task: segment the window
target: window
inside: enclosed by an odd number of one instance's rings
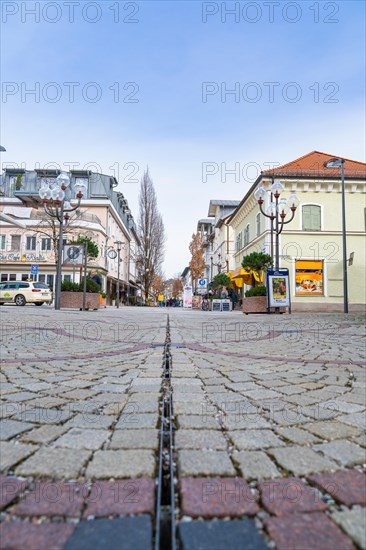
[[[71,281],[71,275],[64,275],[64,276],[63,280],[66,281]]]
[[[16,274],[10,274],[9,276],[9,280],[12,281],[16,281]]]
[[[29,276],[27,275],[29,274],[22,274],[21,276],[21,280],[23,281],[27,281]]]
[[[8,274],[1,274],[1,282],[4,282],[8,280]]]
[[[30,287],[29,283],[22,282],[18,284],[17,283],[17,288],[28,288]]]
[[[34,236],[27,236],[26,239],[26,250],[29,251],[35,251],[36,249],[36,237]]]
[[[50,251],[51,249],[51,238],[42,238],[41,245],[41,250],[44,251]]]
[[[45,274],[39,274],[38,279],[38,280],[40,283],[44,283],[46,279],[46,278]]]
[[[242,247],[242,232],[241,232],[237,235],[236,240],[236,251],[239,251]]]
[[[0,238],[0,250],[5,251],[6,247],[6,237],[5,235],[1,235]]]
[[[261,232],[261,213],[259,212],[256,216],[256,236],[259,236]]]
[[[34,288],[39,289],[48,289],[48,287],[44,284],[39,283],[35,283],[33,284]]]
[[[11,238],[11,252],[19,252],[20,250],[21,236],[19,235],[12,235]]]
[[[244,246],[248,245],[250,241],[250,225],[248,224],[245,229],[244,236]]]
[[[306,231],[306,230],[321,231],[321,207],[316,205],[303,205],[302,208],[302,229]]]

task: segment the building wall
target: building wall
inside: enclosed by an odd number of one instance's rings
[[[280,239],[280,267],[289,268],[292,300],[295,309],[308,309],[324,306],[329,309],[333,305],[341,310],[343,302],[343,266],[341,182],[285,180],[281,177],[281,182],[286,185],[282,194],[285,199],[294,191],[298,195],[300,202],[293,221],[284,226]],[[366,263],[365,230],[365,182],[361,180],[358,182],[346,180],[346,208],[347,258],[354,251],[354,264],[348,267],[348,296],[350,305],[366,304],[365,267]],[[243,256],[254,251],[264,251],[270,254],[270,221],[261,215],[261,234],[256,238],[256,216],[260,209],[252,193],[231,220],[236,239],[241,231],[243,238],[243,247],[235,253],[235,266],[240,268]],[[296,289],[296,267],[300,266],[295,262],[300,259],[310,261],[323,261],[323,295],[311,294],[299,295]],[[321,209],[321,230],[303,230],[303,205],[319,205]],[[250,243],[244,247],[244,232],[247,224],[250,224]],[[269,203],[269,196],[263,207],[264,211]],[[263,180],[268,189],[271,182]],[[307,266],[312,267],[316,265],[308,263]]]

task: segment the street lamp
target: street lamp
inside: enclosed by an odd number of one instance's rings
[[[211,280],[213,277],[212,278],[213,272],[213,266],[217,267],[218,269],[218,274],[220,274],[222,270],[223,266],[228,265],[228,259],[225,260],[225,262],[221,262],[221,253],[218,253],[218,262],[216,263],[213,262],[213,256],[212,254],[210,258],[211,260]]]
[[[119,308],[120,302],[120,287],[119,283],[120,277],[120,251],[121,253],[123,243],[121,241],[117,241],[113,244],[115,244],[117,248],[117,263],[118,261],[117,270],[117,292],[116,307]]]
[[[323,164],[325,168],[341,168],[341,180],[342,202],[342,237],[343,259],[343,287],[344,309],[344,313],[348,313],[348,286],[347,263],[346,238],[346,228],[345,205],[345,187],[344,166],[345,160],[338,158],[333,158]]]
[[[271,224],[275,223],[274,231],[276,235],[275,252],[275,269],[279,270],[279,236],[283,229],[284,225],[290,223],[294,218],[296,210],[300,202],[296,194],[291,194],[288,199],[279,199],[284,188],[280,180],[276,179],[273,182],[270,190],[271,194],[271,199],[274,197],[275,201],[271,201],[265,212],[263,210],[263,205],[267,190],[261,186],[256,189],[254,196],[259,204],[260,210],[263,215],[271,220]],[[286,221],[284,220],[291,209],[291,218]]]
[[[75,191],[78,201],[76,206],[72,207],[70,202],[71,198],[70,178],[67,173],[62,172],[58,175],[55,186],[51,187],[45,183],[39,190],[39,195],[42,200],[44,209],[46,213],[49,217],[57,219],[59,223],[58,250],[58,256],[56,276],[55,307],[56,311],[60,309],[61,295],[62,262],[63,252],[63,234],[68,226],[70,219],[69,212],[75,211],[80,205],[81,200],[88,187],[83,183],[73,184],[73,190]],[[53,212],[50,208],[51,205],[56,207]]]

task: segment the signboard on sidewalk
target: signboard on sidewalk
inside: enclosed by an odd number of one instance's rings
[[[186,308],[192,308],[192,298],[193,294],[192,287],[188,285],[187,284],[184,288],[183,297],[183,307]]]
[[[269,307],[290,307],[290,294],[289,277],[289,273],[288,269],[280,269],[278,270],[267,270],[267,287]]]
[[[82,244],[80,245],[64,245],[64,250],[63,265],[82,266],[84,261],[84,245]]]

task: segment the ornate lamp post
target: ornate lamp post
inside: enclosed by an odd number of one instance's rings
[[[72,207],[70,202],[71,198],[71,194],[70,179],[67,173],[62,172],[57,176],[56,184],[52,187],[46,184],[39,189],[39,195],[42,200],[45,212],[49,217],[57,219],[59,223],[58,250],[58,256],[56,276],[55,303],[55,309],[60,310],[61,292],[62,267],[63,249],[63,234],[69,223],[70,219],[69,212],[75,211],[80,205],[81,200],[88,187],[83,183],[74,184],[73,189],[76,195],[78,201],[76,206]],[[55,207],[54,211],[50,208],[51,205]]]
[[[334,158],[324,163],[324,167],[329,168],[341,168],[341,180],[342,202],[342,235],[343,269],[343,287],[344,309],[344,313],[348,313],[348,281],[347,266],[348,258],[347,260],[346,241],[346,219],[345,196],[345,182],[344,167],[345,159]]]
[[[218,269],[218,274],[220,274],[222,270],[223,267],[228,265],[228,261],[226,258],[225,262],[221,262],[221,253],[218,253],[218,262],[216,263],[213,262],[213,256],[212,254],[210,258],[211,260],[211,279],[213,279],[213,266],[217,267]]]
[[[288,199],[280,199],[281,192],[283,191],[284,187],[278,178],[272,185],[270,191],[275,200],[276,201],[270,203],[265,212],[263,210],[263,205],[267,190],[261,186],[256,189],[254,195],[259,205],[261,213],[266,217],[270,219],[272,226],[275,221],[274,228],[276,237],[275,246],[275,269],[279,269],[279,236],[283,229],[284,225],[290,223],[294,218],[296,210],[300,202],[296,194],[291,194]],[[291,209],[292,215],[287,221],[284,220]]]

